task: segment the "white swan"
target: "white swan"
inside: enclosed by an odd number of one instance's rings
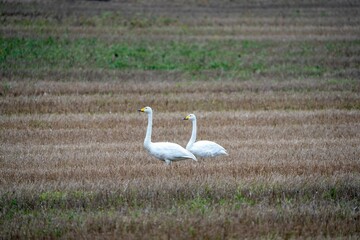
[[[145,107],[137,111],[147,113],[148,117],[148,123],[146,135],[144,141],[144,146],[147,151],[152,155],[157,158],[163,161],[167,164],[171,164],[171,162],[176,161],[188,159],[192,159],[195,161],[197,161],[196,157],[190,152],[176,143],[164,142],[157,142],[155,143],[151,142],[152,126],[152,109],[149,107]]]
[[[191,120],[192,122],[192,134],[190,139],[186,147],[186,149],[193,153],[195,156],[200,157],[213,157],[223,155],[228,155],[228,154],[224,148],[218,144],[214,142],[205,140],[203,141],[197,141],[196,143],[197,126],[196,117],[194,114],[190,114],[183,119],[185,120]]]

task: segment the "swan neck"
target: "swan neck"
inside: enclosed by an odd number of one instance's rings
[[[197,131],[197,126],[196,119],[195,119],[193,120],[192,121],[192,134],[188,144],[188,146],[192,145],[194,142],[195,144]]]
[[[151,141],[152,129],[152,113],[151,111],[148,115],[148,124],[145,138],[144,142],[144,146],[146,147],[150,145]]]

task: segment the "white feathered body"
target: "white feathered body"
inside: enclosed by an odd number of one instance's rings
[[[216,143],[211,141],[203,140],[202,141],[198,141],[192,144],[187,146],[186,149],[188,150],[196,156],[199,157],[213,157],[221,155],[228,155],[226,151],[223,147]]]
[[[185,149],[179,145],[175,143],[167,142],[155,142],[157,143],[152,143],[148,146],[144,145],[148,152],[152,155],[160,160],[165,161],[167,160],[172,161],[178,161],[188,159],[192,159],[196,161],[196,157],[190,152]]]

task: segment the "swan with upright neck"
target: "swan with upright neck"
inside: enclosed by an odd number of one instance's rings
[[[228,155],[228,154],[224,148],[218,144],[214,142],[205,140],[199,141],[196,142],[197,130],[197,124],[196,117],[194,114],[190,114],[183,119],[185,120],[190,120],[192,123],[192,134],[190,139],[186,147],[187,151],[188,150],[196,156],[199,157],[213,157],[223,155]]]
[[[148,116],[148,122],[146,134],[144,141],[144,146],[147,151],[153,156],[163,161],[168,165],[172,162],[177,161],[188,159],[193,159],[191,160],[197,161],[196,157],[189,151],[179,145],[175,143],[167,142],[157,142],[153,143],[151,140],[152,130],[152,116],[153,112],[150,107],[145,107],[138,110],[140,112],[145,112]]]

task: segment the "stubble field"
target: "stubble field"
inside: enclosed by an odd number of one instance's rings
[[[358,239],[360,231],[360,27],[360,5],[355,1],[273,1],[176,1],[171,3],[153,0],[129,3],[117,1],[1,1],[0,50],[1,87],[0,95],[0,237],[6,239],[70,238],[145,239],[333,238]],[[227,149],[230,156],[194,161],[181,161],[168,166],[148,155],[143,146],[148,117],[136,110],[147,105],[154,109],[153,141],[170,141],[185,146],[191,135],[191,123],[182,120],[188,113],[196,113],[198,120],[198,139],[215,141]]]

